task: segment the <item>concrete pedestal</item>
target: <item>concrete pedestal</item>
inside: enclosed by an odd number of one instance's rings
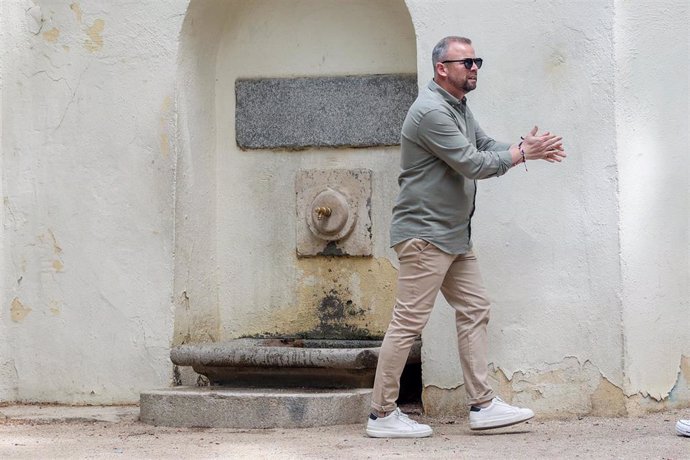
[[[245,429],[258,428],[296,428],[358,423],[364,424],[368,415],[372,390],[363,388],[336,390],[314,389],[257,389],[214,387],[177,387],[172,389],[150,391],[142,393],[140,397],[140,417],[142,422],[159,426],[188,427],[239,428]]]

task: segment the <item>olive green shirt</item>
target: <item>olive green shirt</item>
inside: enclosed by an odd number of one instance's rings
[[[400,191],[394,208],[391,229],[391,246],[412,238],[424,239],[449,254],[463,254],[471,249],[471,219],[475,208],[476,180],[503,175],[512,167],[512,160],[508,143],[500,143],[487,136],[476,121],[464,98],[460,101],[431,80],[426,88],[421,89],[419,96],[410,108],[403,124],[401,136],[401,172],[399,178]]]

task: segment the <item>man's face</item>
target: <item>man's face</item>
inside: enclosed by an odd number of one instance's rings
[[[450,62],[444,64],[447,74],[446,78],[449,84],[456,90],[465,94],[475,89],[477,85],[477,77],[478,67],[474,63],[471,69],[466,69],[462,62]],[[446,57],[442,60],[457,60],[476,57],[475,52],[472,46],[464,43],[454,42],[450,44]]]

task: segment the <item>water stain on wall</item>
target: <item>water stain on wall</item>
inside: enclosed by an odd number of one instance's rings
[[[260,324],[255,326],[245,335],[256,337],[260,336],[347,339],[382,339],[389,322],[394,301],[397,272],[387,258],[323,257],[298,259],[297,264],[300,275],[297,283],[295,305],[282,308],[270,315]]]

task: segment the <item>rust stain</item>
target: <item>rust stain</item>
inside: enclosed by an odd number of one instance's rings
[[[103,40],[102,33],[104,29],[105,23],[102,19],[96,19],[91,27],[88,28],[86,32],[89,38],[84,42],[84,46],[88,51],[93,52],[99,51],[103,46]]]
[[[11,303],[11,309],[10,307],[11,315],[11,319],[15,322],[20,322],[25,319],[28,314],[32,311],[31,308],[25,307],[19,299],[15,297]]]
[[[61,261],[56,259],[56,260],[53,261],[52,265],[56,272],[59,272],[63,270],[64,266],[64,265]]]
[[[79,4],[75,2],[70,5],[70,8],[73,12],[77,21],[80,23],[82,22],[82,12]]]
[[[246,334],[256,336],[290,336],[320,338],[380,339],[384,335],[389,322],[394,302],[397,272],[388,259],[328,257],[297,259],[297,265],[300,275],[297,281],[295,303],[279,309],[267,317],[263,324],[254,325]]]
[[[50,43],[54,43],[57,42],[58,38],[59,38],[60,32],[57,28],[54,28],[50,30],[42,33],[43,39]]]

